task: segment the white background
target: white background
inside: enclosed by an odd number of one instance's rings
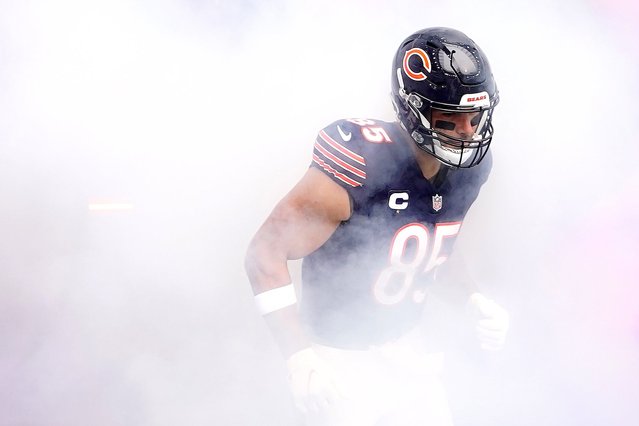
[[[468,218],[459,244],[468,250],[470,265],[486,292],[510,309],[513,325],[508,348],[495,358],[476,353],[459,357],[451,375],[451,402],[459,425],[531,425],[636,425],[639,377],[638,200],[637,143],[639,35],[632,30],[639,13],[630,1],[336,1],[179,0],[18,2],[1,1],[0,12],[0,425],[290,425],[295,420],[286,389],[284,366],[254,306],[242,261],[248,241],[271,209],[307,168],[316,131],[337,118],[361,116],[392,120],[389,98],[391,61],[398,43],[415,29],[446,25],[465,31],[487,52],[502,95],[495,121],[494,171]],[[89,202],[112,201],[131,203],[134,209],[114,212],[88,211]]]

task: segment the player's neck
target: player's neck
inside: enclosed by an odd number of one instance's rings
[[[404,138],[405,143],[407,143],[412,151],[423,176],[428,180],[432,182],[435,178],[441,167],[441,163],[434,157],[422,150],[418,148],[412,139],[405,130],[404,131],[398,123],[396,124]]]
[[[415,144],[411,144],[417,162],[424,177],[429,180],[432,181],[440,170],[441,164],[436,158],[418,148]]]

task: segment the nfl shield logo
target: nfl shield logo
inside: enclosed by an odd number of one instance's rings
[[[432,204],[434,211],[439,212],[437,211],[441,210],[443,202],[443,197],[437,194],[433,196],[432,197]]]

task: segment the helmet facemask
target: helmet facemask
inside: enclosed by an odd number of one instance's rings
[[[408,132],[419,148],[429,153],[448,166],[459,168],[468,168],[477,165],[484,157],[488,151],[493,135],[492,116],[494,108],[498,102],[498,96],[491,100],[486,92],[464,96],[459,105],[445,104],[432,101],[417,93],[406,93],[401,86],[399,91],[400,105],[395,105],[399,121]],[[469,120],[473,131],[463,135],[455,134],[456,126],[455,121],[460,121]],[[455,119],[447,120],[446,115],[457,115]],[[433,114],[441,116],[433,122]]]
[[[415,127],[411,132],[411,136],[418,146],[449,166],[460,168],[467,168],[478,164],[483,158],[487,152],[491,142],[493,133],[492,116],[494,105],[466,107],[438,105],[415,94],[410,94],[408,103],[411,113],[417,118]],[[464,125],[460,123],[467,123],[468,128],[466,132],[458,131],[457,127]],[[415,102],[415,97],[420,98],[419,102]],[[420,109],[416,106],[421,104]]]

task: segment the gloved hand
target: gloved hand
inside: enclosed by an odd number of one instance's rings
[[[289,384],[291,388],[295,404],[299,410],[303,413],[313,412],[318,413],[334,407],[343,397],[336,384],[334,370],[311,348],[306,348],[291,355],[287,361],[287,365],[289,373]]]
[[[480,342],[482,349],[489,351],[498,351],[502,349],[505,343],[506,337],[509,327],[509,316],[508,312],[494,301],[486,297],[479,293],[473,293],[470,297],[468,303],[468,308],[471,315],[476,321],[476,334]]]

